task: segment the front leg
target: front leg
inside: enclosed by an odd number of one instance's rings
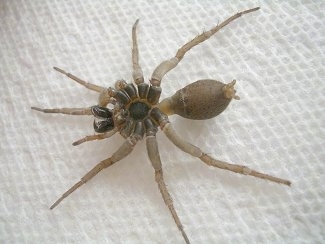
[[[179,49],[174,57],[168,60],[164,61],[156,67],[156,68],[153,73],[150,81],[153,86],[160,86],[161,81],[164,76],[164,75],[177,66],[177,65],[183,58],[186,53],[192,48],[208,39],[217,32],[225,26],[229,24],[231,22],[245,14],[255,11],[256,11],[260,8],[258,7],[251,9],[240,12],[232,16],[220,24],[211,29],[211,30],[204,32],[193,39],[184,45]]]
[[[75,81],[81,85],[89,89],[94,91],[99,92],[103,91],[106,88],[90,83],[85,81],[79,78],[74,75],[63,70],[57,67],[53,67],[55,70],[65,75],[71,79]]]
[[[139,64],[139,53],[137,39],[136,30],[139,20],[140,19],[137,19],[132,28],[132,45],[133,43],[132,52],[132,62],[133,70],[132,74],[134,82],[138,85],[144,82],[143,73],[140,65]]]
[[[35,107],[31,107],[32,110],[34,110],[45,113],[58,113],[70,115],[92,115],[91,108],[49,108],[51,109],[46,108],[46,109]]]

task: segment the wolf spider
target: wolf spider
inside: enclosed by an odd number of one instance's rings
[[[73,143],[73,145],[78,145],[84,142],[109,138],[118,131],[126,140],[111,157],[100,162],[59,198],[49,209],[55,208],[61,201],[104,169],[123,159],[130,154],[137,142],[145,136],[148,155],[155,172],[155,178],[163,199],[169,210],[186,243],[190,243],[173,205],[172,199],[164,182],[162,166],[159,154],[156,136],[159,126],[170,141],[183,151],[199,159],[208,165],[242,174],[256,177],[283,184],[290,185],[290,181],[275,177],[250,169],[245,166],[227,163],[213,158],[197,147],[183,140],[177,133],[168,119],[168,115],[176,114],[189,119],[201,120],[214,117],[224,111],[232,99],[239,99],[234,88],[235,80],[227,84],[214,80],[199,80],[177,91],[174,95],[159,102],[160,95],[162,90],[160,86],[162,78],[180,62],[184,56],[190,49],[209,38],[222,28],[234,20],[245,14],[258,10],[259,7],[239,12],[213,28],[199,35],[181,47],[173,58],[164,61],[155,68],[150,80],[150,84],[144,82],[142,70],[139,64],[139,58],[136,31],[138,20],[134,24],[132,30],[132,49],[133,79],[135,84],[119,80],[115,83],[115,88],[106,88],[86,82],[75,76],[56,67],[54,69],[74,80],[85,87],[99,93],[98,105],[87,108],[66,108],[44,109],[35,107],[31,109],[46,113],[59,113],[73,115],[94,115],[93,128],[98,134],[87,136]]]

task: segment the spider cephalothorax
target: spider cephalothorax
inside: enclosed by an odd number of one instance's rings
[[[234,86],[235,80],[227,85],[215,80],[200,80],[191,84],[176,92],[173,96],[163,100],[162,102],[158,103],[161,92],[161,88],[143,83],[138,84],[137,87],[132,83],[127,84],[125,81],[118,81],[116,85],[116,89],[109,88],[109,93],[111,97],[110,101],[115,109],[111,109],[98,105],[91,107],[91,112],[95,117],[94,124],[94,130],[98,133],[102,133],[112,131],[115,127],[125,139],[134,134],[142,138],[147,131],[157,131],[160,119],[167,118],[167,114],[178,114],[185,118],[196,119],[206,119],[214,117],[222,112],[228,105],[232,98],[240,99],[235,94]],[[204,94],[204,98],[198,98]],[[205,103],[208,99],[209,103]]]
[[[97,121],[95,118],[94,125],[95,131],[100,133],[112,130],[115,124],[117,129],[124,138],[128,138],[132,135],[136,135],[141,138],[142,138],[147,131],[157,131],[158,126],[153,120],[151,113],[154,114],[153,109],[159,100],[161,92],[161,88],[146,84],[147,83],[141,83],[136,86],[132,83],[127,84],[125,81],[118,81],[116,84],[116,89],[109,88],[109,92],[104,90],[104,93],[110,94],[111,99],[109,100],[112,104],[114,108],[113,110],[97,105],[92,107],[91,110],[95,117],[100,117],[104,120]],[[99,116],[102,111],[106,111],[103,116]]]
[[[279,183],[290,185],[290,181],[264,174],[240,165],[232,164],[215,159],[204,152],[199,148],[183,140],[173,128],[168,119],[168,115],[177,114],[186,118],[200,120],[212,118],[224,111],[232,99],[239,99],[234,88],[235,80],[227,84],[214,80],[209,79],[196,81],[181,89],[172,96],[159,102],[161,91],[161,80],[166,73],[176,67],[186,53],[193,47],[206,40],[223,27],[242,15],[260,9],[254,8],[236,14],[226,20],[209,31],[203,33],[181,47],[173,58],[162,62],[154,71],[150,80],[150,84],[144,82],[142,70],[139,64],[137,39],[136,38],[136,28],[138,19],[134,25],[132,31],[133,46],[132,50],[133,78],[135,84],[120,80],[116,82],[115,88],[106,88],[85,82],[79,78],[56,67],[54,69],[66,75],[87,88],[99,93],[98,104],[89,108],[72,108],[44,109],[31,107],[35,110],[47,113],[60,113],[74,115],[93,115],[95,119],[93,125],[95,130],[98,134],[87,136],[73,143],[74,146],[87,141],[104,139],[110,137],[118,131],[126,140],[112,156],[100,162],[85,175],[49,208],[52,209],[71,193],[91,179],[102,170],[129,155],[138,141],[145,137],[148,156],[155,171],[155,178],[164,201],[170,212],[186,243],[190,243],[177,214],[163,178],[163,171],[158,149],[156,134],[159,128],[163,131],[170,141],[183,151],[199,159],[208,165],[242,174],[249,175]]]

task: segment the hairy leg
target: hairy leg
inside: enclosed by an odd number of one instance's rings
[[[132,52],[132,59],[133,71],[132,73],[133,79],[136,84],[140,84],[144,82],[143,73],[141,68],[139,64],[139,53],[137,39],[136,30],[139,19],[137,19],[132,28],[132,45],[133,43]]]
[[[44,109],[36,107],[31,107],[31,109],[41,112],[48,113],[58,113],[72,115],[92,115],[91,108],[58,108]]]
[[[184,45],[179,49],[174,57],[168,60],[163,61],[162,63],[157,66],[153,73],[150,81],[152,85],[156,86],[160,86],[161,81],[164,75],[177,66],[177,65],[188,51],[195,46],[208,39],[214,34],[227,25],[231,22],[243,15],[257,10],[260,8],[258,7],[256,8],[255,8],[239,12],[226,20],[220,24],[219,24],[210,30],[202,33]]]
[[[135,137],[129,137],[120,147],[111,157],[100,162],[85,175],[81,178],[81,180],[74,185],[59,198],[50,208],[51,209],[55,208],[59,203],[67,197],[73,192],[81,186],[87,182],[95,176],[102,170],[106,168],[119,161],[131,153],[135,145],[139,139]]]
[[[180,137],[173,128],[169,122],[163,125],[162,129],[168,138],[170,140],[178,147],[183,151],[190,154],[195,157],[199,158],[202,161],[208,165],[238,173],[246,175],[250,175],[255,177],[260,178],[274,182],[284,184],[290,186],[291,182],[287,180],[276,177],[259,172],[251,169],[245,166],[241,165],[232,164],[218,160],[213,158],[207,154],[201,151],[201,149],[187,142]]]
[[[99,140],[105,139],[110,137],[114,135],[118,130],[119,129],[115,128],[114,129],[108,132],[99,134],[85,136],[85,137],[76,141],[71,144],[74,146],[76,146],[88,141]]]
[[[81,79],[72,74],[69,73],[59,68],[55,67],[53,67],[55,70],[65,75],[78,83],[87,88],[94,91],[98,92],[102,92],[105,88],[94,84],[92,84]]]
[[[165,203],[169,209],[176,224],[179,230],[180,230],[185,241],[188,244],[190,243],[188,238],[184,230],[180,220],[174,207],[172,199],[165,184],[163,176],[162,166],[159,153],[156,137],[155,135],[151,135],[146,137],[146,143],[148,155],[153,167],[154,167],[155,173],[155,179],[157,183],[162,196]]]

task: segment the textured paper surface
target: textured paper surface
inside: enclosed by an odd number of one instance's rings
[[[303,1],[273,2],[253,1],[225,3],[221,1],[10,1],[1,0],[0,5],[0,93],[1,97],[0,232],[0,243],[183,243],[182,237],[163,202],[154,179],[153,170],[147,157],[144,142],[139,143],[130,156],[106,170],[73,194],[53,211],[47,209],[55,200],[99,161],[110,156],[124,140],[118,134],[110,140],[87,143],[74,148],[70,143],[88,134],[93,134],[92,118],[45,114],[30,110],[30,106],[53,107],[78,107],[95,105],[97,95],[53,70],[52,66],[58,66],[84,79],[103,86],[112,86],[115,80],[123,78],[131,82],[131,27],[136,19],[140,18],[138,33],[140,60],[146,79],[162,60],[172,57],[180,46],[198,34],[239,11],[258,6],[262,10],[245,16],[231,24],[204,43],[190,51],[179,65],[164,78],[162,85],[164,98],[184,86],[199,79],[210,78],[227,82],[237,78],[237,91],[242,100],[233,102],[220,117],[205,121],[191,121],[177,117],[170,117],[175,127],[184,138],[219,159],[240,164],[293,181],[292,188],[208,167],[177,149],[160,132],[158,138],[166,182],[191,243],[324,243],[325,217],[325,154],[324,43],[325,32],[324,1]]]

